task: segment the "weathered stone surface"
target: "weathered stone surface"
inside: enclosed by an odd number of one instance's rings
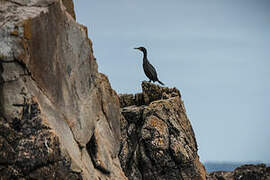
[[[142,83],[142,87],[143,91],[142,93],[136,93],[135,95],[131,94],[120,94],[119,96],[120,106],[121,108],[134,105],[139,106],[143,105],[147,105],[153,101],[161,99],[167,99],[173,97],[179,96],[181,99],[181,95],[179,90],[175,88],[162,87],[158,85],[154,84],[146,83]]]
[[[1,144],[0,151],[1,167],[0,169],[1,179],[16,179],[20,177],[24,179],[37,178],[51,179],[57,177],[60,179],[66,179],[70,177],[74,177],[74,179],[81,179],[81,175],[79,173],[71,171],[70,168],[71,163],[69,157],[61,154],[59,138],[57,137],[52,129],[44,123],[40,108],[35,99],[33,99],[28,102],[19,105],[21,109],[21,116],[19,119],[15,118],[11,119],[4,119],[1,116],[0,127],[0,138]]]
[[[142,83],[143,92],[135,95],[122,95],[118,97],[105,75],[98,73],[96,60],[93,55],[92,43],[87,36],[87,28],[76,23],[72,0],[1,0],[0,13],[0,174],[2,179],[87,179],[91,180],[110,179],[117,180],[128,179],[205,179],[205,172],[197,154],[197,146],[194,133],[185,112],[179,90],[161,87],[147,82]]]
[[[66,11],[75,19],[76,19],[76,17],[74,9],[74,5],[72,0],[62,0],[62,1],[64,5],[67,9]]]
[[[5,0],[3,1],[8,1],[21,6],[26,6],[30,7],[31,6],[41,7],[45,6],[44,7],[48,6],[48,5],[53,3],[57,1],[55,0]]]
[[[122,171],[118,157],[120,138],[120,106],[117,94],[112,89],[105,75],[98,73],[96,60],[93,55],[92,45],[87,36],[86,28],[76,23],[73,15],[72,0],[45,0],[9,0],[1,1],[0,12],[0,122],[0,175],[4,179],[127,179]]]
[[[270,167],[266,167],[266,165],[265,164],[261,164],[255,165],[250,164],[248,165],[243,165],[231,172],[219,171],[210,173],[207,175],[207,179],[210,180],[270,180]]]
[[[139,106],[143,105],[145,104],[144,99],[143,93],[138,93],[134,95],[132,94],[120,94],[119,96],[120,106],[121,108],[134,105]]]
[[[142,179],[153,180],[159,179],[161,180],[170,179],[170,180],[177,179],[204,179],[206,178],[204,166],[200,162],[197,153],[197,145],[194,133],[190,123],[186,115],[185,108],[180,96],[180,92],[175,88],[171,89],[162,87],[148,82],[143,82],[142,85],[143,91],[142,96],[143,101],[145,104],[141,106],[135,106],[135,98],[130,95],[121,95],[120,100],[122,109],[121,128],[121,150],[119,155],[122,167],[126,175],[130,179],[138,180]]]
[[[148,104],[152,102],[160,99],[170,99],[168,98],[179,96],[181,99],[181,95],[179,90],[175,88],[162,87],[158,85],[149,83],[142,83],[143,95],[143,97],[145,104]]]

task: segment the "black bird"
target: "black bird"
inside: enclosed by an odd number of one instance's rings
[[[137,49],[143,52],[144,56],[143,57],[143,67],[145,74],[149,79],[149,82],[153,81],[153,82],[157,81],[162,85],[163,85],[165,84],[160,81],[159,80],[157,76],[157,73],[155,69],[150,63],[147,58],[147,52],[146,48],[142,47],[137,47],[139,48],[135,48],[133,49]]]

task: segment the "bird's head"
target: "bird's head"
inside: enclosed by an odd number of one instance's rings
[[[139,48],[133,48],[141,51],[142,51],[145,55],[147,51],[146,48],[142,47],[137,47]]]

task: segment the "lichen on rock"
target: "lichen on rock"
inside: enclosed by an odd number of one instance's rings
[[[207,179],[210,180],[253,180],[269,180],[270,178],[270,167],[268,167],[264,164],[259,164],[255,165],[251,164],[245,164],[247,165],[243,165],[237,168],[233,171],[220,171],[212,172],[207,174]]]
[[[141,103],[137,103],[136,96],[124,94],[119,97],[122,109],[121,110],[123,116],[121,120],[121,129],[122,135],[120,157],[122,167],[127,177],[130,179],[138,180],[143,179],[158,179],[162,180],[169,179],[206,179],[204,166],[200,162],[197,153],[198,148],[194,132],[186,114],[183,102],[181,99],[180,92],[175,88],[169,88],[163,87],[150,83],[144,81],[142,84],[142,101],[144,104],[139,106],[135,104],[143,104]]]
[[[31,0],[27,1],[10,0],[1,2],[0,27],[0,128],[0,140],[1,144],[0,151],[1,162],[0,169],[1,179],[90,179],[126,179],[119,162],[118,155],[120,140],[120,107],[117,94],[111,87],[109,82],[105,75],[98,73],[96,60],[93,55],[92,44],[87,35],[87,29],[75,21],[72,8],[73,2],[69,0]],[[92,152],[88,146],[93,144],[91,139],[95,139],[96,150]]]
[[[118,95],[111,87],[108,79],[105,75],[98,72],[97,63],[93,54],[92,43],[87,34],[87,28],[75,22],[75,17],[72,0],[1,0],[0,13],[0,171],[1,179],[83,179],[90,180],[111,179],[115,180],[136,179],[204,179],[205,172],[197,154],[197,146],[194,133],[186,114],[179,90],[162,87],[146,82],[142,84],[143,92],[135,95]]]

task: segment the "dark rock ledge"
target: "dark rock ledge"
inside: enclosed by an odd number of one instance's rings
[[[207,174],[207,179],[210,180],[270,180],[270,167],[268,167],[264,164],[252,165],[254,164],[246,164],[248,165],[243,165],[237,168],[233,171],[232,172],[220,171],[212,172]]]

